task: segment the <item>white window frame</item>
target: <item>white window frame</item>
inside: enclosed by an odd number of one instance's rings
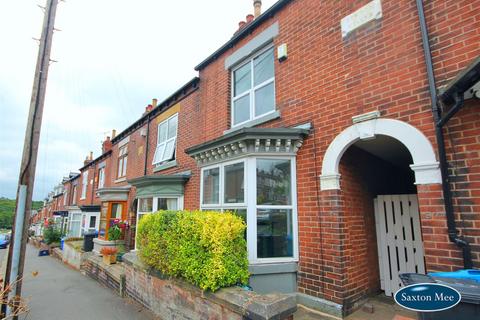
[[[68,232],[71,237],[80,237],[82,232],[83,227],[82,224],[83,216],[82,212],[72,212],[71,215],[71,219],[69,219],[69,225]],[[79,227],[78,230],[79,230],[78,234],[73,234],[72,225],[74,223],[78,223]],[[74,219],[77,215],[79,218],[80,219]]]
[[[98,175],[98,180],[99,178],[97,189],[103,188],[105,183],[105,167],[101,167],[103,168],[99,168]]]
[[[231,128],[237,127],[249,122],[266,116],[275,112],[276,110],[275,65],[274,68],[274,76],[271,78],[255,86],[254,79],[254,59],[271,49],[273,50],[274,58],[275,63],[275,51],[273,45],[270,45],[260,50],[250,57],[243,61],[233,68],[231,70]],[[255,115],[255,91],[260,89],[272,83],[273,83],[274,105],[273,109],[266,113],[256,116]],[[251,88],[248,90],[237,96],[235,96],[235,71],[243,67],[248,64],[250,64]],[[239,123],[235,124],[234,119],[234,102],[239,99],[240,99],[248,94],[250,94],[250,99],[249,104],[250,110],[249,119]]]
[[[117,164],[118,164],[117,171],[117,178],[121,178],[126,177],[127,170],[128,156],[128,145],[126,144],[119,148],[119,154]]]
[[[77,198],[77,193],[78,185],[74,185],[73,187],[72,196],[72,205],[74,205],[77,203],[76,196]]]
[[[257,155],[244,158],[203,167],[201,170],[200,185],[200,206],[201,210],[206,210],[225,211],[229,209],[247,209],[247,247],[249,262],[251,264],[260,264],[290,262],[298,261],[298,223],[297,200],[296,167],[296,158],[293,156],[281,156]],[[292,209],[293,254],[293,257],[263,258],[257,258],[257,208],[262,209]],[[286,160],[290,160],[291,169],[291,205],[257,205],[257,188],[256,190],[257,180],[256,170],[257,164],[257,159]],[[244,172],[245,176],[244,180],[245,202],[243,207],[242,204],[223,204],[224,198],[224,167],[238,162],[244,162]],[[220,181],[219,192],[219,204],[203,204],[203,183],[204,171],[214,168],[219,168],[219,177]]]
[[[157,144],[155,152],[153,158],[152,164],[157,166],[169,161],[175,160],[176,152],[177,138],[179,122],[178,124],[178,113],[175,114],[166,119],[158,124],[157,129]],[[177,123],[174,137],[168,139],[169,133],[169,124],[168,126],[170,120],[174,119],[176,118]],[[166,135],[166,140],[161,142],[159,141],[160,137],[160,127],[165,123],[167,128]],[[172,141],[174,145],[173,148],[172,155],[167,157],[165,153],[167,144]],[[155,161],[158,152],[162,152],[161,158],[157,161]]]
[[[173,199],[177,199],[177,210],[180,210],[179,211],[184,209],[184,196],[176,195],[164,195],[166,196],[161,195],[163,196],[147,197],[139,197],[137,203],[137,208],[136,221],[137,227],[141,216],[147,215],[152,213],[158,211],[158,199],[160,198]],[[150,212],[144,211],[140,211],[140,200],[143,199],[148,199],[151,198],[152,200],[152,211]],[[135,228],[135,239],[137,239],[138,228]],[[135,241],[135,250],[137,250],[137,241]]]
[[[85,219],[82,224],[82,227],[83,233],[94,231],[99,231],[100,216],[100,212],[93,212],[91,213],[85,213],[84,215]],[[94,227],[90,227],[90,221],[91,217],[96,217],[95,221],[95,225]]]
[[[68,189],[66,188],[64,192],[63,201],[63,206],[66,206],[67,204],[68,193]]]
[[[79,199],[83,200],[86,199],[87,190],[88,184],[88,171],[85,171],[82,175],[82,189],[81,198]]]

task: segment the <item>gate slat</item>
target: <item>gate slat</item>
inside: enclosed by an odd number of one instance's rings
[[[415,258],[414,249],[413,245],[407,245],[409,244],[413,244],[412,230],[410,222],[411,214],[410,212],[409,197],[408,195],[400,195],[400,199],[404,213],[402,218],[403,226],[405,229],[405,236],[407,257],[406,272],[413,273],[415,272]]]
[[[392,196],[389,195],[385,196],[387,224],[388,228],[387,239],[386,243],[388,247],[390,260],[390,265],[391,275],[388,295],[391,296],[395,289],[394,283],[397,281],[393,280],[398,278],[397,259],[396,252],[395,247],[396,249],[395,236],[395,225],[393,220],[394,214],[392,207]]]
[[[386,227],[388,224],[387,220],[385,219],[386,215],[385,206],[385,199],[383,196],[379,196],[378,199],[379,207],[379,211],[381,219],[382,245],[381,243],[383,255],[382,263],[381,267],[385,269],[383,270],[384,278],[384,290],[386,294],[390,295],[391,289],[391,281],[389,269],[388,241],[387,238],[388,237]]]
[[[374,198],[374,207],[376,231],[377,247],[378,259],[379,263],[380,285],[382,290],[386,289],[385,288],[385,284],[383,262],[383,258],[385,255],[384,250],[384,246],[381,244],[385,242],[383,236],[385,232],[384,229],[384,219],[381,218],[379,207],[378,209],[379,202],[378,198]],[[383,226],[383,232],[382,229],[382,224]]]
[[[409,200],[411,204],[410,207],[410,213],[413,220],[413,227],[415,235],[414,248],[415,246],[415,261],[418,268],[418,273],[424,274],[425,272],[424,254],[422,238],[420,221],[418,204],[417,195],[409,195]]]
[[[405,246],[405,242],[403,238],[403,224],[401,208],[400,203],[400,196],[396,195],[392,196],[393,209],[393,213],[395,217],[395,233],[394,237],[396,250],[398,250],[398,258],[395,251],[394,254],[398,260],[397,262],[398,266],[396,265],[394,266],[397,271],[397,276],[391,280],[395,284],[394,289],[395,293],[401,286],[401,281],[398,275],[400,273],[405,273],[406,271]]]

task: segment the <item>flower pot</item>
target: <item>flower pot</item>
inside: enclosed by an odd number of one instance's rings
[[[103,258],[103,263],[107,265],[114,264],[116,263],[116,255],[104,255]]]

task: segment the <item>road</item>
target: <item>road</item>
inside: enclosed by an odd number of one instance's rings
[[[27,299],[30,310],[28,314],[23,315],[18,319],[39,320],[50,320],[54,319],[71,320],[97,319],[102,320],[149,320],[158,319],[143,307],[129,300],[120,297],[107,288],[103,287],[97,282],[66,266],[58,260],[48,256],[38,257],[38,249],[28,244],[24,277],[23,296]],[[7,250],[0,250],[0,260],[5,256]],[[38,276],[33,276],[33,272],[38,272]]]

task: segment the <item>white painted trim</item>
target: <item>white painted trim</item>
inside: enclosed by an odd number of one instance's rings
[[[378,135],[385,135],[394,138],[404,144],[409,151],[413,159],[413,163],[410,167],[415,173],[415,184],[437,184],[441,183],[441,175],[438,162],[435,155],[433,148],[430,142],[422,132],[408,123],[392,119],[375,119],[355,124],[342,131],[332,142],[327,149],[323,160],[321,176],[320,175],[321,190],[337,190],[341,189],[340,184],[339,163],[344,153],[351,145],[360,140],[373,139]]]

